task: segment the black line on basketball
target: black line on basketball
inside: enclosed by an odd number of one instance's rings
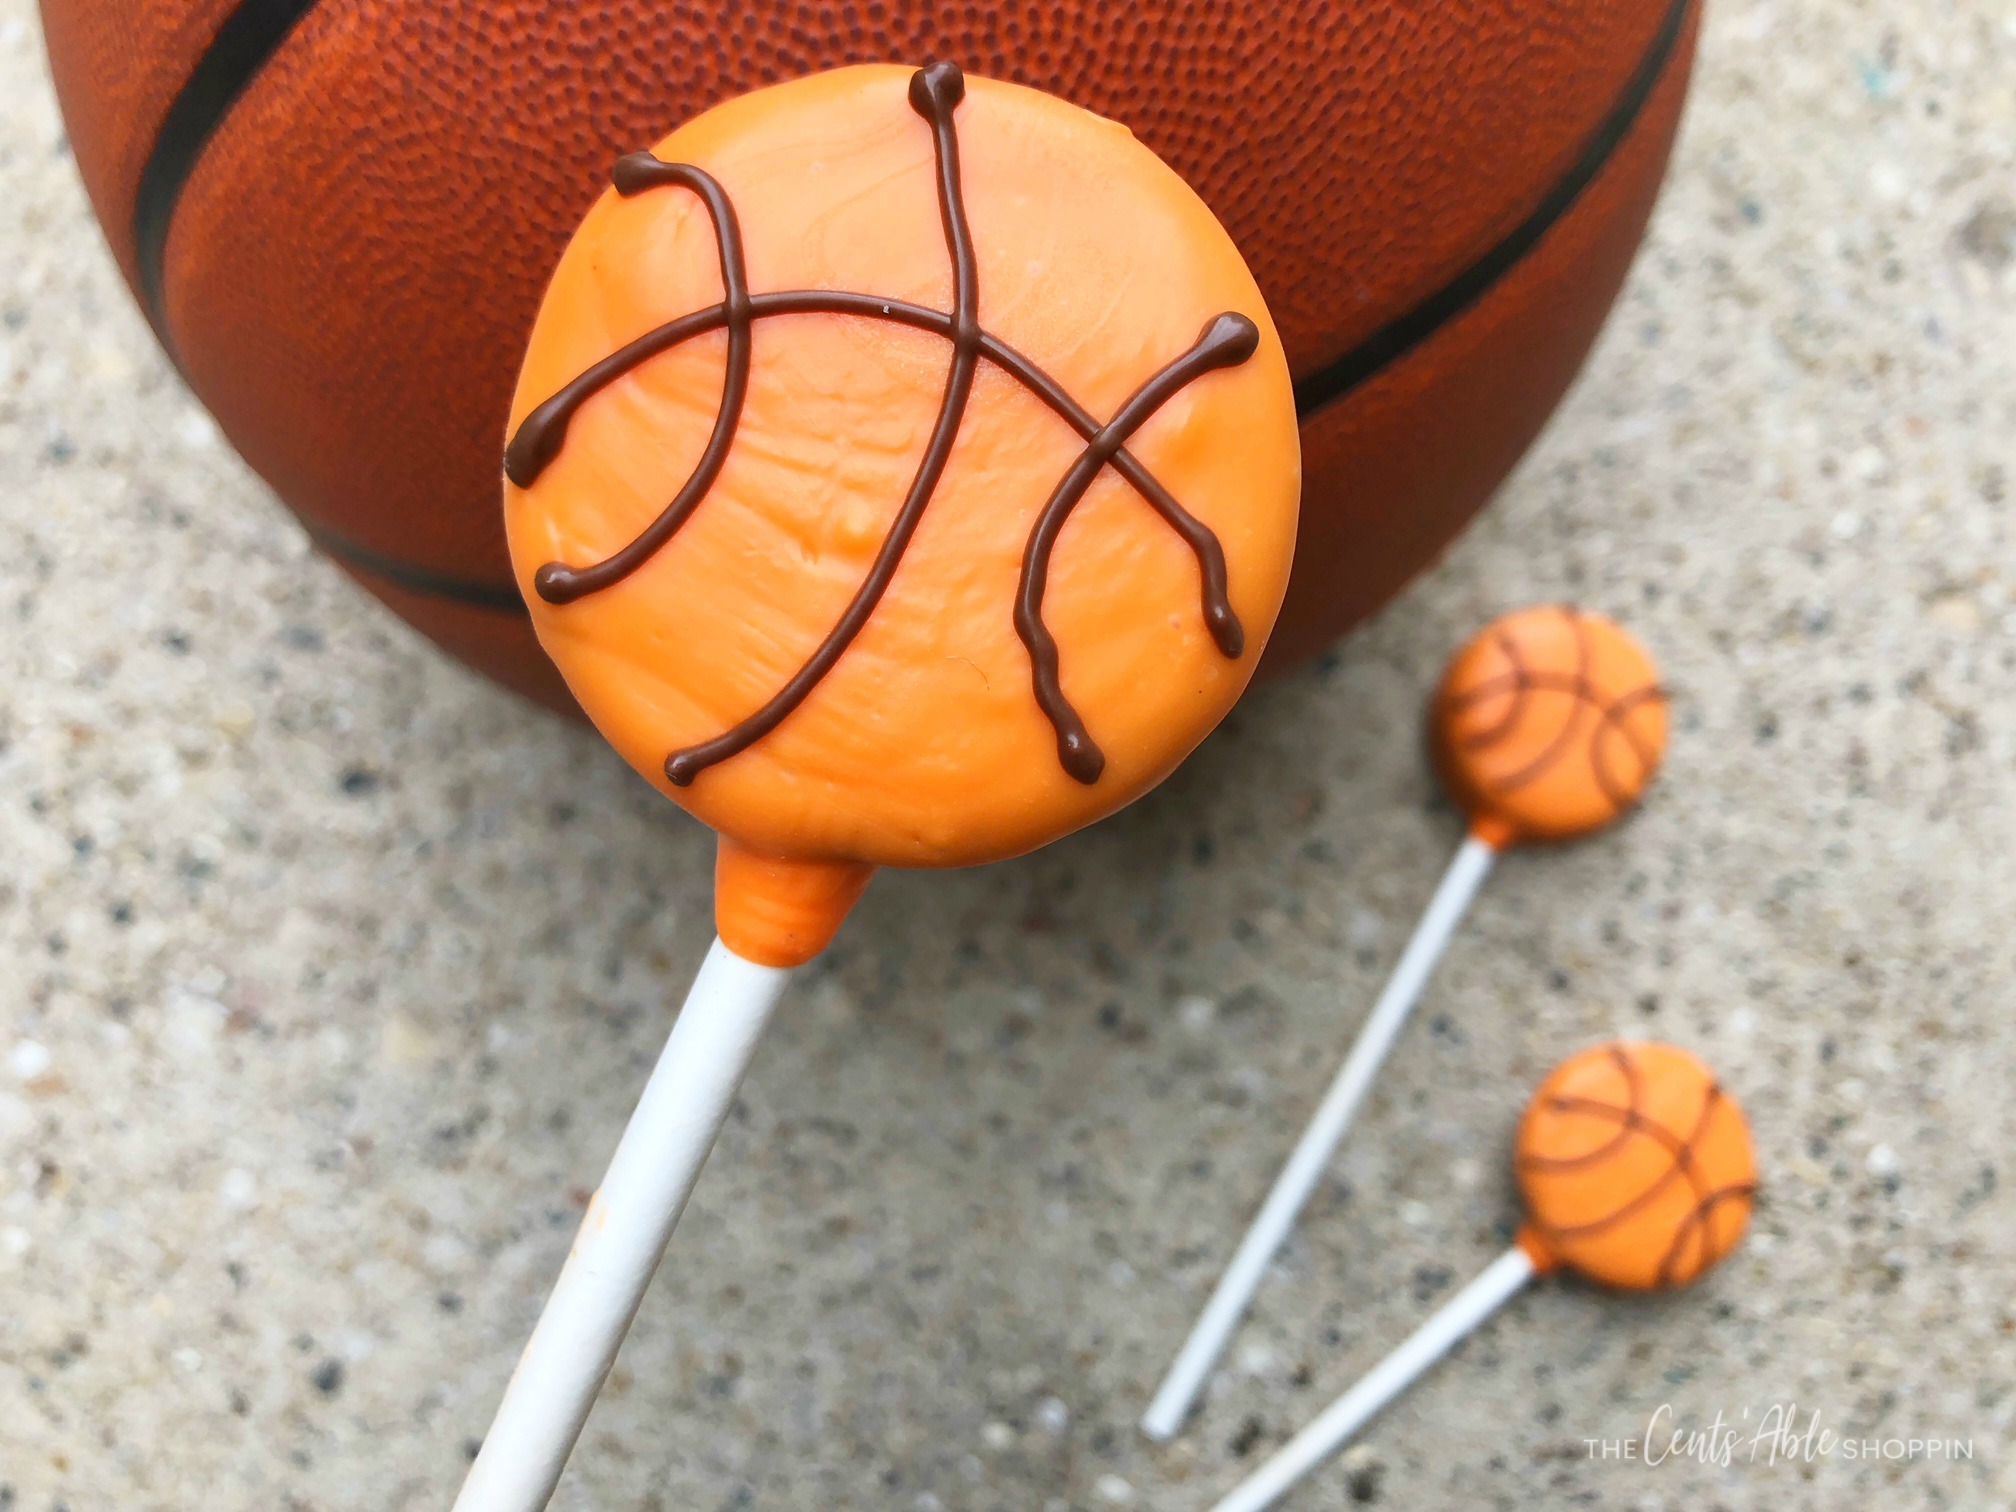
[[[319,526],[302,522],[318,548],[347,565],[384,579],[407,591],[487,610],[509,612],[523,616],[529,614],[515,583],[498,584],[451,574],[383,555]]]
[[[180,194],[203,149],[236,101],[316,0],[243,0],[224,20],[165,113],[136,189],[133,224],[142,307],[162,343],[174,354],[165,311],[164,258],[169,231]]]
[[[1622,94],[1587,143],[1577,160],[1524,221],[1445,285],[1328,364],[1295,382],[1297,413],[1304,418],[1354,389],[1431,337],[1438,329],[1466,311],[1538,244],[1601,172],[1638,120],[1674,54],[1693,0],[1675,0]]]

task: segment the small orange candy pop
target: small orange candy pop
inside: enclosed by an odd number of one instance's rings
[[[1446,784],[1470,817],[1470,829],[1345,1061],[1160,1386],[1141,1423],[1148,1436],[1165,1440],[1177,1432],[1272,1260],[1325,1171],[1461,917],[1502,849],[1520,841],[1568,841],[1602,828],[1634,805],[1659,767],[1667,731],[1665,700],[1651,658],[1633,638],[1608,618],[1564,606],[1541,606],[1506,615],[1488,625],[1451,661],[1431,706],[1431,743]]]
[[[524,359],[505,457],[507,537],[537,633],[585,711],[626,760],[719,833],[715,945],[700,971],[457,1503],[458,1512],[534,1512],[545,1505],[732,1100],[789,971],[823,949],[878,865],[957,866],[1021,854],[1109,813],[1162,779],[1220,720],[1247,685],[1285,593],[1299,505],[1298,429],[1287,362],[1255,282],[1227,234],[1189,187],[1122,127],[1048,96],[937,65],[844,68],[730,100],[620,163],[556,267]]]
[[[1612,620],[1567,606],[1541,606],[1506,615],[1489,625],[1450,662],[1435,700],[1430,737],[1444,781],[1472,819],[1472,833],[1495,850],[1520,841],[1565,841],[1602,829],[1636,803],[1660,766],[1667,733],[1666,702],[1655,667],[1642,646]]]
[[[1580,1052],[1558,1066],[1535,1093],[1518,1128],[1513,1166],[1529,1211],[1514,1246],[1219,1504],[1213,1512],[1260,1512],[1339,1448],[1409,1384],[1535,1276],[1565,1267],[1607,1287],[1639,1291],[1687,1286],[1734,1248],[1748,1222],[1756,1187],[1755,1151],[1742,1110],[1698,1059],[1675,1046],[1613,1041]]]
[[[1615,1042],[1588,1049],[1559,1065],[1536,1092],[1518,1129],[1514,1165],[1529,1217],[1518,1242],[1542,1272],[1561,1264],[1614,1289],[1647,1290],[1688,1285],[1734,1247],[1748,1220],[1755,1184],[1754,1153],[1743,1112],[1698,1058],[1667,1044]]]

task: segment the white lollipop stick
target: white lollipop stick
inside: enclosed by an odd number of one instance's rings
[[[1456,927],[1492,865],[1498,851],[1475,832],[1458,849],[1390,979],[1363,1026],[1356,1041],[1144,1415],[1141,1426],[1149,1437],[1163,1441],[1175,1435],[1278,1250],[1327,1168],[1373,1080]]]
[[[1212,1510],[1216,1512],[1262,1512],[1307,1474],[1349,1441],[1364,1425],[1537,1274],[1535,1264],[1524,1249],[1515,1245],[1470,1283],[1361,1380],[1329,1406]]]
[[[545,1507],[728,1112],[769,1018],[791,972],[745,961],[717,939],[706,957],[597,1193],[591,1201],[562,1272],[507,1388],[496,1417],[454,1506],[456,1512],[538,1512]]]

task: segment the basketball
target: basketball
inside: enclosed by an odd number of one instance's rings
[[[1682,105],[1697,19],[1696,0],[1486,0],[1464,7],[1298,0],[1256,7],[1177,0],[795,5],[589,3],[417,6],[362,0],[41,0],[50,62],[77,163],[111,249],[162,345],[237,448],[344,570],[428,636],[481,671],[560,708],[568,696],[536,643],[506,550],[499,491],[507,412],[534,312],[563,247],[616,161],[735,93],[850,62],[951,60],[978,76],[1037,86],[1121,123],[1185,177],[1231,234],[1276,319],[1295,386],[1305,478],[1296,562],[1268,657],[1276,666],[1309,654],[1381,606],[1457,534],[1532,440],[1584,359],[1643,234]]]
[[[1510,613],[1489,624],[1450,663],[1435,701],[1432,745],[1445,781],[1478,825],[1508,839],[1559,841],[1585,836],[1635,805],[1661,765],[1667,733],[1666,698],[1649,653],[1613,620],[1569,606],[1548,605]]]
[[[1700,1060],[1671,1044],[1619,1042],[1592,1047],[1569,1058],[1550,1074],[1530,1103],[1518,1130],[1514,1168],[1529,1210],[1523,1243],[1547,1264],[1564,1264],[1603,1284],[1636,1291],[1690,1284],[1734,1247],[1747,1224],[1756,1191],[1755,1157],[1748,1125],[1739,1106]]]

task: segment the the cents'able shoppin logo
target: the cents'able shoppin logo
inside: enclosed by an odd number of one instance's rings
[[[953,273],[954,307],[948,311],[851,292],[820,289],[750,293],[736,211],[721,184],[699,167],[633,153],[616,164],[612,184],[626,198],[665,186],[685,189],[702,201],[715,232],[724,297],[719,303],[669,321],[592,365],[529,413],[505,450],[505,473],[518,487],[530,487],[561,450],[571,418],[590,397],[652,357],[705,333],[726,330],[727,354],[722,397],[711,435],[694,468],[665,509],[628,546],[587,567],[549,562],[535,574],[534,588],[546,602],[563,605],[621,582],[670,540],[705,499],[729,457],[750,379],[753,323],[778,316],[825,313],[893,323],[943,336],[952,348],[937,418],[906,497],[857,593],[823,642],[760,709],[713,738],[668,755],[666,777],[680,787],[764,737],[800,705],[873,616],[941,479],[966,410],[977,366],[983,359],[1013,378],[1071,426],[1085,444],[1038,515],[1025,546],[1014,613],[1016,631],[1029,652],[1033,695],[1056,733],[1059,764],[1079,783],[1094,784],[1104,769],[1104,755],[1059,685],[1059,647],[1044,621],[1042,606],[1054,544],[1071,514],[1103,469],[1111,465],[1189,546],[1201,568],[1203,620],[1220,653],[1234,660],[1244,652],[1244,632],[1230,602],[1224,553],[1214,533],[1180,504],[1125,447],[1129,438],[1183,388],[1209,372],[1242,364],[1258,349],[1259,329],[1247,316],[1229,311],[1209,319],[1195,343],[1145,380],[1107,421],[1100,423],[1038,365],[979,326],[977,262],[966,217],[954,116],[966,89],[959,68],[940,61],[918,71],[909,82],[909,104],[932,128],[940,213]]]
[[[1788,1401],[1734,1411],[1718,1407],[1705,1422],[1696,1413],[1679,1413],[1670,1402],[1662,1404],[1649,1415],[1643,1432],[1629,1437],[1583,1437],[1587,1459],[1655,1467],[1670,1463],[1706,1465],[1726,1470],[1741,1465],[1807,1464],[1822,1459],[1887,1462],[1964,1462],[1976,1459],[1973,1437],[1921,1432],[1875,1434],[1826,1426],[1823,1411]]]

